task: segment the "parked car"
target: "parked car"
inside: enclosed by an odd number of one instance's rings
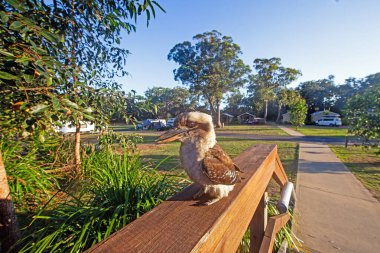
[[[332,118],[322,118],[315,122],[316,125],[319,126],[342,126],[342,122],[340,118],[334,117],[330,117]]]
[[[71,133],[75,133],[76,131],[76,126],[71,123],[62,123],[62,126],[59,126],[54,128],[56,132],[59,132],[64,134]],[[85,121],[80,121],[81,125],[80,132],[95,132],[95,124]]]
[[[166,126],[166,121],[162,119],[146,119],[142,121],[142,123],[137,124],[136,127],[137,130],[158,130],[158,129],[163,127]]]
[[[173,127],[174,126],[175,118],[168,118],[167,123],[167,125]]]

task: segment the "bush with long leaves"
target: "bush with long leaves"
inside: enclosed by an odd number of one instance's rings
[[[25,235],[21,252],[80,252],[103,240],[113,233],[151,209],[178,191],[180,187],[177,178],[159,173],[155,168],[145,167],[141,162],[141,158],[137,155],[132,155],[126,151],[119,155],[107,149],[88,155],[83,161],[84,176],[81,193],[75,196],[70,194],[67,201],[53,209],[47,205],[40,213],[36,215],[31,223],[24,231]]]
[[[0,147],[7,170],[9,185],[13,200],[19,212],[22,211],[31,211],[35,209],[40,205],[49,200],[51,191],[57,188],[58,184],[54,176],[47,172],[49,172],[50,167],[46,165],[44,160],[36,158],[41,155],[41,151],[28,142],[24,142],[12,140],[0,140]]]

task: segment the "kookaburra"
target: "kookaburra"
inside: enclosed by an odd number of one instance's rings
[[[201,190],[192,197],[196,199],[205,194],[210,198],[205,204],[210,205],[216,202],[222,198],[228,196],[229,192],[233,190],[235,184],[241,181],[239,173],[241,170],[234,164],[232,160],[221,148],[217,143],[211,116],[200,112],[189,112],[178,115],[174,124],[174,129],[168,131],[162,135],[157,139],[157,143],[164,143],[178,140],[181,142],[180,153],[181,164],[187,173],[190,179],[201,186]]]

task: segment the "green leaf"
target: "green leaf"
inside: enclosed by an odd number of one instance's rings
[[[62,99],[62,102],[69,107],[76,109],[80,108],[79,107],[77,104],[67,99]]]
[[[28,18],[22,16],[22,17],[19,18],[19,20],[23,22],[25,24],[33,28],[37,28],[37,29],[39,28],[36,23],[36,22]]]
[[[40,142],[43,143],[45,142],[45,138],[44,133],[42,130],[39,134],[39,138],[38,136]]]
[[[43,37],[49,41],[54,43],[58,43],[60,40],[60,36],[58,34],[52,33],[46,30],[41,30],[40,32]]]
[[[5,13],[7,12],[1,11],[0,14],[0,18],[2,23],[7,23],[9,19],[9,16]]]
[[[12,53],[5,51],[0,49],[0,54],[2,54],[6,56],[15,57]]]
[[[11,80],[17,80],[20,78],[18,77],[13,75],[6,72],[0,71],[0,79]]]
[[[47,77],[47,86],[51,86],[52,84],[52,77]]]
[[[39,104],[37,105],[32,107],[30,113],[35,114],[42,112],[48,109],[49,107],[49,105],[43,104]]]
[[[53,98],[52,96],[52,99],[53,109],[57,111],[61,108],[60,102],[58,98],[54,96]]]
[[[96,119],[92,116],[87,114],[83,114],[83,117],[88,120],[93,121]]]
[[[15,0],[6,0],[6,2],[16,9],[21,11],[25,11],[29,9],[28,8],[27,6],[23,4],[23,1]]]
[[[17,59],[15,62],[23,63],[24,62],[28,62],[32,60],[33,59],[28,57],[24,55],[22,57]]]
[[[17,31],[18,31],[23,27],[25,26],[20,22],[18,21],[14,21],[14,23],[13,21],[9,28],[12,30]]]

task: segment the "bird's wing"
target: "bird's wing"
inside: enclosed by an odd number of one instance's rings
[[[220,184],[231,185],[241,181],[239,173],[240,169],[234,164],[232,160],[221,148],[217,143],[216,145],[207,152],[203,161],[203,171],[212,182],[216,184]]]

